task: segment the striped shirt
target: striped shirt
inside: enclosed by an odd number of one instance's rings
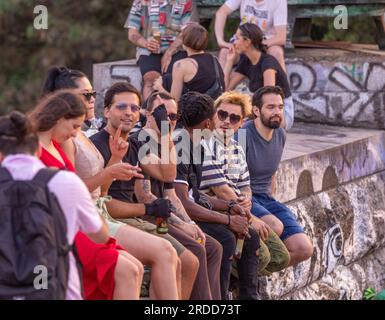
[[[125,28],[130,28],[135,29],[143,35],[146,39],[153,35],[154,30],[159,31],[161,35],[161,53],[165,52],[174,41],[181,30],[191,19],[192,5],[192,0],[177,0],[173,1],[167,0],[134,0],[125,24]],[[151,54],[148,50],[144,48],[137,48],[137,56]]]
[[[201,191],[208,194],[213,194],[210,189],[216,186],[227,185],[233,189],[237,196],[242,195],[240,190],[244,187],[250,186],[249,172],[244,151],[238,143],[238,142],[232,139],[228,145],[225,145],[214,135],[212,139],[208,142],[202,142],[205,154],[202,167],[202,178],[200,186]]]

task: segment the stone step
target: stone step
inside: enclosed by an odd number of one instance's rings
[[[349,128],[296,122],[292,129],[288,132],[286,146],[280,166],[276,176],[276,188],[275,197],[283,202],[292,201],[345,184],[357,179],[385,170],[385,131],[379,130]]]

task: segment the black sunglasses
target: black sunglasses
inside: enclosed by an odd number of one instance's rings
[[[118,110],[122,111],[126,111],[129,106],[130,108],[132,113],[138,112],[140,110],[140,106],[139,106],[135,104],[129,104],[122,102],[121,103],[117,103],[115,106]]]
[[[86,92],[81,94],[86,98],[86,100],[89,102],[91,99],[92,96],[95,100],[96,96],[96,93],[97,95],[96,91],[91,91],[93,92]]]
[[[234,125],[238,123],[241,119],[241,117],[240,115],[232,114],[228,115],[230,114],[226,111],[222,110],[217,110],[217,114],[220,121],[225,121],[229,116],[230,122],[233,126]]]
[[[168,117],[170,120],[171,121],[177,121],[179,119],[179,115],[176,113],[168,113]]]

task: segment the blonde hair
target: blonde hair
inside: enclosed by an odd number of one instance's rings
[[[236,105],[240,106],[242,110],[242,114],[243,118],[246,118],[250,116],[252,112],[252,108],[250,98],[248,95],[239,92],[233,91],[229,91],[224,93],[215,100],[214,105],[215,110],[217,110],[219,106],[223,103],[227,103]]]

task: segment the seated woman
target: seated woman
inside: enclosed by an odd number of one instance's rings
[[[75,242],[83,268],[83,279],[85,299],[139,299],[141,285],[143,273],[143,265],[127,252],[115,244],[115,239],[109,238],[105,245],[96,244],[80,231],[75,238]],[[46,166],[69,171],[75,172],[75,169],[60,147],[60,143],[76,135],[84,120],[86,112],[86,106],[84,101],[76,91],[66,90],[60,90],[44,99],[30,114],[30,118],[39,138],[41,149],[40,159]]]
[[[74,173],[67,171],[59,171],[48,181],[47,188],[56,196],[65,218],[68,244],[73,246],[75,235],[80,231],[85,232],[95,243],[99,243],[101,247],[107,247],[106,243],[108,239],[108,229],[98,214],[87,189],[84,184]],[[31,130],[31,126],[25,115],[14,111],[8,116],[0,117],[0,159],[1,167],[6,168],[14,180],[21,181],[32,180],[46,166],[36,157],[40,150],[38,136]],[[115,275],[112,269],[112,275],[118,283],[113,293],[114,298],[138,298],[138,285],[141,279],[139,268],[131,264],[126,258],[126,254],[122,252],[115,257]],[[81,284],[73,253],[70,250],[69,255],[68,286],[66,286],[65,299],[74,300],[82,299],[81,291]],[[36,241],[40,248],[48,249],[43,240],[52,241],[52,236],[47,235],[47,238],[39,238],[35,235],[29,250],[34,248]],[[60,279],[65,277],[60,273],[60,266],[47,265],[48,270],[56,270],[56,274],[51,274],[50,283],[56,278]],[[29,267],[25,264],[27,257],[34,259],[37,253],[32,251],[29,256],[25,251],[19,263],[24,261],[24,268]],[[27,237],[28,231],[37,233],[39,229],[23,230],[23,239],[32,239]],[[46,262],[55,262],[49,256],[53,251],[45,251],[46,257]],[[14,262],[10,259],[5,259],[3,267]],[[4,237],[6,229],[2,229],[2,236]],[[2,273],[2,286],[4,283],[4,273]],[[27,289],[26,283],[19,284]],[[38,221],[45,222],[41,217]],[[6,216],[4,212],[2,218]],[[54,289],[50,284],[50,289]]]
[[[163,87],[161,77],[156,80],[153,87],[154,90],[163,91],[169,91],[178,102],[183,93],[190,91],[196,91],[200,93],[205,93],[216,99],[224,90],[224,76],[223,71],[217,59],[212,55],[203,51],[207,48],[209,35],[205,28],[198,24],[192,23],[185,28],[182,33],[183,48],[186,50],[188,57],[178,61],[174,65],[172,71],[172,78],[170,74],[165,75],[163,79]]]
[[[91,193],[93,199],[98,205],[100,213],[106,218],[111,236],[116,239],[118,244],[128,251],[142,263],[151,267],[150,299],[178,299],[176,279],[179,260],[171,244],[167,241],[117,221],[110,217],[104,204],[106,192],[113,179],[129,180],[133,177],[141,177],[138,168],[124,163],[118,163],[112,164],[103,169],[104,162],[100,153],[83,131],[79,131],[77,135],[62,145],[66,154],[75,166],[77,174],[82,178]],[[94,108],[95,99],[89,94],[94,92],[89,80],[81,71],[54,67],[49,70],[44,87],[44,92],[57,90],[63,87],[74,87],[78,93],[84,95],[87,101],[86,121],[95,117]],[[117,158],[121,158],[123,154],[118,144],[113,144],[112,151]]]
[[[226,86],[226,90],[233,90],[239,82],[246,78],[249,80],[249,88],[251,92],[255,92],[260,88],[264,86],[275,85],[280,86],[283,90],[285,95],[284,104],[284,128],[287,130],[292,127],[294,120],[294,107],[289,84],[286,74],[277,60],[271,55],[267,54],[264,45],[262,44],[263,38],[263,33],[257,25],[250,23],[245,23],[239,27],[235,35],[235,39],[233,47],[229,49],[224,70]],[[232,70],[237,54],[241,54],[239,63],[235,66],[234,73]]]

